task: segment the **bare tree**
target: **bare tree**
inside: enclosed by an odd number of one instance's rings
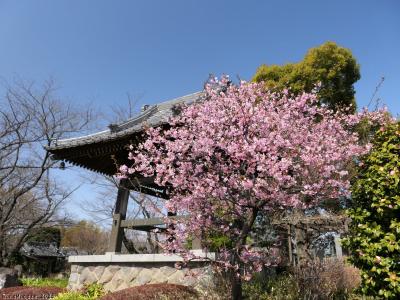
[[[55,84],[51,79],[40,86],[33,83],[19,80],[10,84],[4,83],[5,94],[0,100],[0,265],[7,265],[12,254],[19,250],[26,237],[32,230],[55,221],[57,217],[57,210],[64,201],[70,196],[74,189],[68,189],[53,177],[53,170],[58,163],[52,160],[49,153],[43,147],[49,146],[53,140],[65,138],[85,129],[92,118],[91,109],[75,109],[70,105],[57,98]]]
[[[116,123],[123,122],[130,118],[134,117],[136,114],[140,112],[139,102],[143,95],[144,94],[137,94],[132,96],[130,93],[126,93],[127,99],[126,104],[120,105],[115,103],[112,107],[111,105],[110,108],[111,114],[108,114],[105,118],[112,123]]]
[[[86,252],[90,255],[95,254],[102,254],[106,251],[107,247],[107,243],[109,236],[108,232],[104,231],[101,227],[91,222],[85,221],[81,221],[65,229],[64,230],[62,235],[61,246],[66,247],[73,247]]]

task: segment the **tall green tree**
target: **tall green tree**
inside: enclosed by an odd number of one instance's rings
[[[31,233],[27,236],[26,241],[29,242],[35,242],[52,243],[56,244],[58,248],[59,247],[61,242],[61,232],[60,228],[56,227],[42,227],[44,228],[40,228],[36,229]]]
[[[320,46],[309,50],[302,61],[295,63],[290,63],[282,66],[276,65],[261,65],[257,70],[253,78],[254,82],[265,82],[266,88],[280,90],[290,87],[291,91],[295,93],[306,92],[310,92],[315,88],[316,84],[321,84],[318,93],[321,102],[333,109],[343,108],[352,106],[349,112],[354,112],[356,108],[354,84],[360,77],[360,68],[356,60],[349,49],[341,47],[333,42],[327,42]]]
[[[400,122],[385,127],[378,131],[375,137],[372,152],[361,161],[359,168],[359,173],[352,189],[352,208],[347,212],[352,219],[349,236],[342,242],[350,251],[350,261],[361,270],[362,280],[361,289],[364,294],[374,296],[380,299],[400,299]]]

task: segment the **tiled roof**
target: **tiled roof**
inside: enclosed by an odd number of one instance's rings
[[[200,91],[195,93],[191,94],[164,102],[150,106],[140,114],[128,120],[118,124],[114,124],[110,125],[108,130],[106,130],[92,134],[75,138],[54,141],[54,142],[51,146],[46,148],[51,152],[57,150],[77,147],[100,142],[108,142],[122,138],[143,130],[143,125],[145,124],[149,126],[157,126],[168,122],[169,118],[174,115],[174,108],[178,105],[184,104],[189,105],[196,101],[201,99],[204,94]]]
[[[183,104],[189,105],[204,98],[204,92],[198,92],[192,94],[147,107],[142,113],[126,121],[116,124],[111,124],[107,130],[92,134],[79,137],[55,141],[51,146],[46,148],[51,154],[53,159],[58,160],[105,175],[112,176],[116,174],[117,170],[117,166],[132,163],[128,158],[128,145],[138,145],[143,139],[143,130],[144,126],[150,126],[155,127],[167,124],[170,118],[179,112],[179,106]],[[134,174],[135,178],[130,189],[136,190],[151,195],[159,197],[167,197],[165,190],[154,183],[154,178],[150,177],[144,177],[140,174]]]
[[[27,242],[25,243],[24,243],[20,250],[21,254],[22,254],[28,257],[65,257],[65,254],[60,251],[58,247],[54,244],[50,243],[32,242]]]
[[[74,247],[57,247],[57,245],[53,243],[33,242],[25,242],[21,248],[20,251],[21,254],[27,257],[36,258],[54,257],[63,258],[73,255],[88,255],[88,251],[84,251]]]

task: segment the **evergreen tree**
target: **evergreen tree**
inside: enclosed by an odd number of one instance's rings
[[[310,49],[305,56],[303,60],[297,63],[290,63],[282,66],[276,65],[261,65],[254,76],[252,81],[259,82],[265,82],[266,87],[270,89],[282,90],[289,87],[293,93],[307,92],[311,92],[317,84],[322,84],[319,88],[318,95],[322,103],[333,109],[344,108],[351,106],[349,112],[354,112],[356,108],[354,84],[360,77],[360,73],[359,66],[356,61],[350,50],[339,46],[333,42],[328,42],[318,47]]]

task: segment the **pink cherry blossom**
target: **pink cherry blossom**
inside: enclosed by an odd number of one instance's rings
[[[241,82],[240,86],[228,85],[226,81],[215,79],[205,87],[206,99],[184,108],[180,115],[170,120],[171,129],[149,128],[145,131],[149,138],[128,155],[134,169],[143,176],[154,177],[157,184],[168,189],[170,198],[165,202],[168,210],[191,217],[175,226],[174,233],[175,241],[164,244],[167,249],[191,258],[186,248],[187,240],[196,237],[202,240],[203,248],[211,247],[210,239],[205,238],[211,233],[226,237],[231,243],[221,246],[217,262],[220,270],[229,268],[240,270],[239,266],[246,266],[246,279],[249,271],[257,271],[264,265],[276,264],[279,259],[274,247],[270,249],[258,249],[248,244],[247,239],[251,234],[258,217],[266,217],[274,211],[297,207],[304,208],[317,205],[321,202],[349,194],[349,179],[348,166],[359,156],[367,152],[369,146],[360,144],[358,135],[352,130],[360,120],[367,118],[373,125],[385,122],[386,111],[372,113],[365,110],[353,115],[332,111],[317,105],[318,100],[316,94],[308,93],[293,96],[287,91],[280,93],[267,92],[262,84]],[[121,166],[120,171],[123,176],[128,176],[129,167]]]

